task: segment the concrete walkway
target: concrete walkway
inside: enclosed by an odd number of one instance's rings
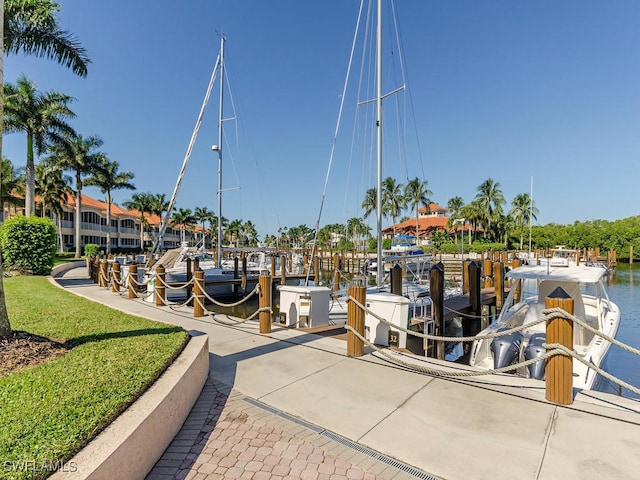
[[[148,479],[215,479],[219,478],[290,479],[468,479],[640,479],[640,402],[595,392],[577,392],[573,405],[561,408],[544,400],[544,390],[534,383],[506,375],[453,379],[426,375],[400,366],[370,352],[358,359],[347,357],[345,342],[274,326],[270,335],[259,335],[256,321],[234,326],[221,325],[227,317],[193,319],[190,309],[159,307],[99,288],[87,280],[85,268],[71,269],[56,281],[72,292],[132,314],[208,333],[210,349],[210,373],[208,382],[184,427],[149,475]],[[466,366],[445,366],[435,361],[393,354],[402,360],[424,367],[466,370]]]

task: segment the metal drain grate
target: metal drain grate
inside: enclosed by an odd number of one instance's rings
[[[295,417],[287,413],[258,401],[251,398],[245,397],[244,400],[248,403],[265,410],[275,415],[286,419],[302,426],[317,433],[321,434],[325,430],[322,428],[317,426],[303,420]]]
[[[373,458],[379,461],[422,480],[443,480],[398,460],[371,449],[358,443],[341,436],[335,433],[295,417],[287,413],[251,398],[245,397],[244,401],[269,412],[275,415],[286,419],[315,432],[335,442],[350,448]]]

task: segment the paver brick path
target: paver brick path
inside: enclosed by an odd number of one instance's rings
[[[205,480],[228,479],[277,480],[334,480],[415,479],[415,477],[328,438],[303,426],[246,401],[244,395],[209,379],[184,425],[148,476],[146,480]]]

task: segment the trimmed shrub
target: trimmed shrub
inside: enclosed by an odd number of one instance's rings
[[[2,252],[5,271],[16,271],[23,274],[44,275],[50,274],[54,261],[56,246],[56,229],[54,223],[48,218],[18,216],[13,218],[6,220],[0,229],[0,246]]]
[[[100,246],[97,244],[86,244],[84,248],[84,254],[86,257],[91,256],[97,256],[100,250]]]

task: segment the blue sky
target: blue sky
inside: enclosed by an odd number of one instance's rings
[[[538,224],[594,220],[614,220],[640,214],[637,200],[640,129],[640,7],[638,0],[591,1],[396,0],[410,96],[385,100],[385,158],[382,176],[393,176],[400,183],[417,176],[428,181],[435,202],[444,205],[455,195],[472,202],[478,185],[490,177],[499,182],[508,203],[519,193],[529,193],[533,176],[533,197],[539,211]],[[134,173],[137,191],[172,194],[219,49],[219,32],[226,34],[226,63],[238,122],[225,123],[223,215],[229,219],[252,220],[261,237],[284,226],[314,225],[319,212],[359,5],[359,0],[298,1],[144,0],[61,0],[60,26],[74,33],[93,59],[85,80],[51,61],[12,55],[5,59],[5,81],[13,83],[24,72],[42,91],[57,90],[75,97],[73,126],[84,136],[98,134],[104,141],[103,152]],[[343,222],[362,213],[359,207],[367,189],[375,185],[375,165],[352,145],[354,115],[359,59],[346,101],[320,224]],[[176,203],[178,209],[205,206],[217,212],[217,158],[210,149],[217,140],[217,93],[213,94]],[[399,133],[390,117],[394,104],[410,99],[405,148],[392,145]],[[5,136],[2,153],[20,167],[25,162],[26,139],[19,133]],[[392,50],[389,41],[385,50],[385,92],[400,75],[386,55]],[[131,191],[114,192],[115,202],[131,199]],[[87,194],[102,199],[99,190],[85,189]]]

